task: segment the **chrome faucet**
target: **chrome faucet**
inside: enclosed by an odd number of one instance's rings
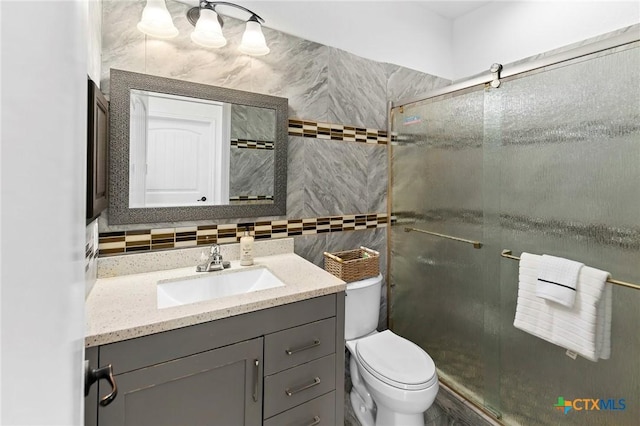
[[[210,248],[210,253],[208,259],[204,263],[197,265],[196,272],[205,272],[222,270],[224,269],[222,256],[220,253],[220,249],[219,245],[215,244]]]

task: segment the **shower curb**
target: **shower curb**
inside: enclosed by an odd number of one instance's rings
[[[457,392],[441,380],[439,381],[440,389],[436,398],[436,404],[445,412],[447,416],[465,425],[474,426],[505,426],[500,420],[490,416],[486,411],[485,413],[486,408],[478,406],[473,402]]]

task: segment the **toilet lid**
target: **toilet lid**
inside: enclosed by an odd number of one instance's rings
[[[427,388],[437,381],[437,377],[434,363],[428,354],[418,346],[407,340],[387,330],[356,341],[356,355],[363,366],[372,375],[391,386],[408,390],[417,390]]]

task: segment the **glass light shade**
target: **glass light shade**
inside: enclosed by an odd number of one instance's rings
[[[200,16],[197,22],[194,30],[191,35],[191,40],[195,43],[204,47],[219,48],[226,45],[227,41],[222,33],[222,29],[218,21],[218,16],[215,11],[208,9],[200,9]]]
[[[178,35],[178,30],[174,25],[170,14],[167,8],[164,0],[147,0],[146,6],[143,10],[141,19],[137,26],[140,31],[151,36],[161,38],[172,38]]]
[[[246,24],[246,28],[239,47],[239,51],[245,54],[255,56],[260,56],[268,54],[270,50],[267,46],[264,36],[262,32],[260,23],[249,19]]]

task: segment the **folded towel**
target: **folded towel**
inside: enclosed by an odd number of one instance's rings
[[[585,266],[580,269],[574,304],[571,308],[549,302],[536,296],[536,283],[541,256],[526,253],[522,253],[520,262],[518,298],[514,323],[515,327],[562,347],[569,349],[592,361],[609,358],[611,341],[611,307],[612,295],[611,284],[606,283],[610,273]]]
[[[559,257],[543,255],[540,260],[537,277],[536,292],[536,296],[550,300],[571,308],[574,304],[579,273],[584,264]]]

